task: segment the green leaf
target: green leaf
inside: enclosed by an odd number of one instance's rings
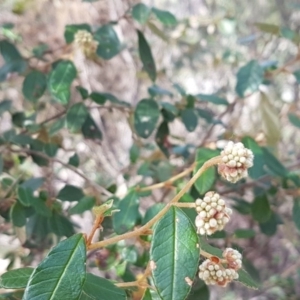
[[[86,107],[83,103],[76,103],[69,108],[66,115],[66,120],[67,128],[73,133],[78,132],[81,128],[85,121],[89,113],[87,108]]]
[[[79,155],[78,157],[77,153],[73,153],[75,154],[69,158],[68,164],[73,165],[71,166],[78,167],[80,163]]]
[[[267,166],[269,170],[273,173],[278,176],[283,177],[287,176],[288,172],[288,171],[281,163],[267,148],[263,147],[262,148],[264,155],[264,159]]]
[[[48,133],[50,137],[54,135],[60,130],[65,127],[66,122],[66,118],[64,117],[61,118],[52,123],[48,130]]]
[[[229,105],[228,101],[225,99],[217,96],[213,94],[212,95],[206,94],[199,94],[195,95],[195,97],[200,100],[205,102],[209,102],[218,105]]]
[[[250,178],[257,179],[266,174],[264,167],[265,162],[264,159],[264,154],[260,146],[256,143],[254,139],[250,137],[245,137],[242,139],[242,143],[253,152],[254,156],[254,161],[253,167],[252,167],[248,170]]]
[[[191,288],[187,281],[189,280],[193,281],[197,271],[199,258],[198,237],[194,227],[189,219],[179,208],[171,207],[170,209],[157,224],[154,230],[153,236],[153,240],[150,251],[150,259],[155,267],[152,272],[155,285],[162,299],[167,300],[181,300],[186,298]]]
[[[25,288],[30,277],[34,269],[29,267],[24,267],[26,268],[21,268],[13,270],[11,270],[5,273],[0,276],[0,288],[11,289],[20,289]]]
[[[65,28],[64,35],[66,43],[69,44],[73,42],[74,41],[74,37],[77,32],[77,31],[81,30],[85,30],[86,31],[91,32],[91,29],[89,24],[84,23],[82,24],[78,24],[66,25]]]
[[[65,187],[60,190],[57,196],[57,198],[61,200],[62,201],[78,201],[84,197],[84,193],[83,192],[80,188],[73,185],[65,185]]]
[[[254,25],[260,29],[260,31],[267,33],[269,33],[275,35],[279,35],[280,31],[280,27],[277,25],[265,23],[254,23]]]
[[[264,76],[263,68],[259,65],[257,61],[253,60],[252,60],[244,66],[240,68],[237,74],[237,82],[236,87],[235,89],[238,95],[242,98],[258,90],[258,89],[260,85],[263,81],[263,74]]]
[[[187,299],[188,300],[209,300],[210,298],[210,294],[208,286],[201,280],[197,278],[196,281],[196,285],[194,282],[192,288],[192,289]]]
[[[7,99],[5,99],[1,101],[0,104],[0,116],[5,112],[9,111],[10,110],[12,105],[12,101]]]
[[[17,192],[18,198],[21,203],[25,206],[30,206],[32,204],[33,200],[33,191],[32,189],[27,187],[19,186]]]
[[[98,140],[102,140],[102,133],[98,126],[93,119],[89,113],[83,125],[82,126],[82,130],[81,128],[84,137],[88,139]]]
[[[255,231],[252,229],[236,229],[234,233],[234,237],[237,238],[251,238],[255,236]]]
[[[143,64],[144,69],[147,73],[152,81],[154,82],[156,79],[157,74],[156,73],[156,68],[155,61],[154,61],[150,47],[142,32],[138,30],[137,29],[138,39],[138,45],[140,58]]]
[[[161,211],[165,205],[166,204],[161,203],[157,203],[152,206],[147,210],[145,215],[142,221],[142,225],[146,224],[149,221]]]
[[[297,81],[297,83],[299,83],[300,85],[300,69],[298,70],[296,70],[293,74],[295,77]]]
[[[156,126],[156,124],[159,118],[160,114],[159,108],[157,102],[152,99],[142,99],[137,105],[134,114],[134,126],[136,131],[138,135],[144,138],[148,138],[154,130]]]
[[[50,74],[48,82],[48,87],[51,94],[55,100],[63,105],[68,105],[70,98],[70,88],[73,81],[77,75],[77,71],[75,65],[70,61],[66,60],[64,61],[60,61],[55,67]]]
[[[119,202],[117,208],[120,211],[114,214],[113,217],[113,227],[115,231],[117,234],[121,234],[127,232],[133,228],[137,221],[139,217],[139,199],[137,194],[135,191],[131,191],[128,195]]]
[[[153,97],[158,96],[165,96],[163,95],[173,97],[173,93],[155,84],[148,88],[148,90],[149,94]],[[172,104],[165,102],[165,103],[169,104],[173,106]]]
[[[23,59],[20,53],[16,47],[13,44],[6,40],[1,40],[0,43],[0,52],[5,62],[8,63],[14,61]]]
[[[296,127],[300,128],[300,119],[296,114],[290,113],[288,114],[288,118],[291,124],[292,124]]]
[[[80,300],[99,300],[97,299],[106,300],[123,300],[127,299],[126,294],[124,290],[117,287],[111,282],[107,279],[96,276],[90,273],[86,273],[86,279],[84,283],[82,294],[80,298]]]
[[[31,276],[24,292],[23,300],[39,300],[62,299],[79,299],[84,283],[86,275],[86,268],[85,264],[86,260],[86,248],[85,241],[82,234],[77,234],[64,240],[51,250],[46,258],[40,263]]]
[[[146,289],[146,290],[143,296],[142,300],[162,300],[162,299],[157,292],[152,289]]]
[[[42,199],[38,197],[34,197],[32,203],[32,205],[37,214],[38,214],[47,218],[51,216],[52,213],[50,209],[46,204],[46,202]]]
[[[17,227],[21,227],[25,226],[26,222],[26,218],[25,207],[23,206],[18,202],[17,202],[11,207],[10,214],[10,215],[13,225]]]
[[[198,124],[198,116],[195,109],[191,108],[187,108],[181,111],[181,115],[182,121],[188,131],[191,132],[195,130]]]
[[[167,157],[169,157],[170,153],[169,152],[170,145],[171,146],[168,141],[169,129],[168,123],[164,121],[159,126],[156,133],[155,140],[157,144],[160,149],[166,156]]]
[[[2,174],[3,170],[3,165],[4,165],[2,156],[0,154],[0,176]]]
[[[46,89],[47,85],[47,81],[46,77],[42,72],[34,70],[26,76],[24,81],[23,83],[23,87],[22,91],[26,99],[30,101],[35,102],[43,95]]]
[[[292,213],[293,220],[298,230],[300,231],[300,198],[295,198],[294,201]]]
[[[96,199],[94,197],[88,196],[86,196],[80,200],[76,205],[69,210],[69,214],[71,215],[76,214],[81,214],[86,211],[89,210],[91,210],[95,204]]]
[[[282,222],[279,216],[273,212],[271,212],[271,215],[268,220],[264,222],[260,222],[259,225],[261,232],[268,236],[272,236],[276,233],[277,229],[278,224],[282,224]]]
[[[80,86],[76,86],[76,89],[80,94],[83,100],[87,99],[89,97],[89,93],[88,90]]]
[[[59,213],[54,212],[51,217],[51,218],[48,219],[49,225],[50,228],[53,233],[60,237],[64,236],[69,237],[73,235],[75,233],[73,224],[69,219],[64,216],[59,214]]]
[[[204,236],[201,236],[199,237],[200,241],[200,246],[201,250],[203,250],[214,256],[221,258],[223,258],[222,253],[223,253],[222,250],[219,249],[210,245],[206,242],[206,240]]]
[[[173,14],[168,11],[162,10],[156,8],[152,8],[152,11],[160,22],[164,25],[167,26],[173,26],[177,25],[177,20]]]
[[[267,196],[265,194],[261,196],[257,196],[254,200],[251,207],[251,211],[253,219],[259,222],[264,222],[268,221],[270,217],[272,212],[270,206]]]
[[[150,15],[151,11],[151,9],[146,5],[142,3],[137,3],[139,4],[134,5],[132,9],[132,17],[137,21],[142,24],[142,25],[146,23]]]
[[[33,177],[23,182],[21,185],[24,188],[28,188],[34,191],[41,187],[43,184],[45,180],[45,178],[43,177]]]
[[[259,287],[258,283],[255,282],[245,270],[242,269],[238,271],[239,276],[240,277],[236,280],[241,283],[247,287],[253,289],[258,289]]]
[[[198,192],[202,195],[204,194],[211,189],[216,178],[216,171],[214,167],[210,167],[212,168],[207,169],[197,180],[195,183],[195,186]],[[196,166],[194,170],[194,174],[199,170],[206,161],[220,154],[219,153],[218,151],[205,148],[198,148],[196,154]]]
[[[95,40],[99,43],[96,51],[98,56],[99,56],[104,59],[108,60],[112,58],[117,55],[120,51],[121,49],[121,45],[118,37],[115,31],[111,25],[104,25],[97,30],[94,35]]]
[[[140,153],[140,149],[138,145],[134,143],[131,147],[129,153],[131,163],[135,163],[139,157]]]

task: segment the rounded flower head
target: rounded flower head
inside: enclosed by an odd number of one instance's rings
[[[202,235],[210,235],[217,231],[222,230],[226,224],[229,220],[232,213],[232,210],[225,205],[225,201],[219,197],[221,196],[214,192],[207,192],[204,197],[203,200],[199,199],[196,200],[196,210],[198,214],[195,221],[195,224],[197,228],[197,232]]]
[[[222,163],[219,164],[218,169],[219,174],[224,178],[229,181],[234,183],[243,178],[248,176],[248,168],[253,167],[253,159],[254,155],[253,155],[252,151],[244,147],[243,143],[237,143],[229,142],[226,146],[222,152],[221,150]]]
[[[237,270],[241,268],[242,266],[242,256],[238,251],[231,248],[226,248],[223,253],[223,256],[226,260],[229,267],[235,270]]]
[[[75,43],[82,51],[87,57],[91,56],[95,52],[98,45],[98,42],[94,40],[93,35],[89,32],[85,30],[78,30],[74,36],[74,41]]]
[[[239,277],[237,272],[233,269],[229,268],[225,268],[220,264],[210,260],[211,259],[206,259],[199,267],[199,278],[203,280],[207,285],[214,285],[216,284],[224,287],[230,282],[233,280],[237,279]]]

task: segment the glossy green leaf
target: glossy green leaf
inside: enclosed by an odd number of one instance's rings
[[[288,114],[288,118],[291,124],[293,124],[295,127],[300,128],[300,119],[296,114],[290,113]]]
[[[69,103],[71,93],[70,88],[73,81],[77,75],[77,71],[75,65],[70,61],[66,60],[64,61],[60,61],[55,67],[50,74],[48,82],[48,87],[51,94],[55,100],[63,105],[65,105]]]
[[[30,277],[34,269],[29,267],[24,267],[26,268],[21,268],[13,270],[11,270],[5,273],[0,276],[0,288],[11,289],[20,289],[25,288]]]
[[[255,236],[255,231],[252,229],[236,229],[234,233],[234,237],[237,238],[251,238]]]
[[[263,80],[263,70],[261,66],[259,65],[257,61],[253,60],[252,60],[244,66],[240,68],[237,74],[237,82],[236,87],[235,89],[239,97],[243,98],[244,97],[258,90],[259,87]]]
[[[287,176],[288,175],[288,171],[282,164],[267,148],[263,147],[262,148],[264,154],[264,158],[267,168],[273,173],[278,176],[283,177]]]
[[[50,217],[52,213],[50,208],[46,205],[46,202],[42,199],[38,197],[34,197],[32,201],[32,206],[37,214],[38,214],[45,217]]]
[[[85,282],[84,282],[82,294],[80,298],[80,300],[99,300],[97,299],[106,300],[123,300],[128,299],[124,290],[117,287],[111,282],[107,279],[96,276],[90,273],[87,273]]]
[[[66,43],[69,44],[73,42],[74,41],[74,37],[77,32],[77,31],[81,30],[85,30],[86,31],[91,32],[91,29],[89,24],[84,23],[82,24],[76,24],[66,25],[65,28],[64,35]]]
[[[119,202],[117,208],[120,211],[114,214],[113,217],[113,227],[115,231],[117,234],[121,234],[127,232],[133,228],[136,223],[138,218],[139,218],[139,199],[137,194],[135,191],[131,191],[128,195]]]
[[[295,198],[294,201],[292,213],[293,220],[298,230],[300,231],[300,198]]]
[[[118,37],[115,31],[111,25],[104,25],[97,30],[94,35],[95,40],[99,43],[96,51],[97,55],[104,59],[108,60],[112,58],[118,54],[121,50],[121,45]]]
[[[263,196],[257,196],[254,200],[252,204],[251,211],[253,219],[259,222],[266,222],[270,217],[272,212],[270,206],[269,201],[266,195],[261,195]]]
[[[181,118],[183,123],[188,131],[191,132],[195,130],[198,124],[198,116],[195,109],[191,108],[187,108],[181,111]]]
[[[73,207],[69,210],[69,214],[71,215],[76,214],[81,214],[86,211],[89,210],[91,210],[95,204],[96,200],[94,197],[89,196],[85,196]]]
[[[138,145],[136,144],[132,144],[132,145],[129,152],[130,159],[131,163],[135,163],[137,160],[140,154],[140,149]]]
[[[253,166],[254,167],[249,168],[248,172],[250,177],[254,179],[256,179],[266,174],[264,167],[265,162],[264,159],[264,154],[261,148],[252,137],[243,137],[242,142],[245,146],[246,148],[251,149],[254,155]]]
[[[173,93],[155,84],[148,88],[148,90],[149,94],[153,97],[158,96],[168,96],[172,97],[173,95]],[[169,103],[168,103],[168,104],[172,105]],[[166,101],[165,103],[167,103]]]
[[[78,167],[80,163],[80,161],[79,157],[77,153],[73,153],[75,154],[69,158],[68,164],[69,164],[75,167]]]
[[[27,187],[19,186],[17,192],[18,198],[21,203],[25,206],[30,206],[33,201],[33,193],[32,189]]]
[[[63,201],[78,201],[84,197],[84,194],[81,188],[71,185],[65,185],[65,187],[60,190],[57,196],[57,198]]]
[[[166,156],[167,157],[169,157],[169,150],[170,146],[168,141],[169,129],[168,123],[164,121],[159,126],[156,133],[155,140],[157,144],[161,150]]]
[[[24,293],[23,300],[40,300],[63,299],[79,299],[82,290],[86,275],[86,268],[85,264],[86,258],[86,247],[84,238],[82,234],[77,234],[62,241],[50,251],[46,258],[39,264],[32,274],[27,285]]]
[[[83,103],[79,102],[71,106],[68,110],[66,116],[66,120],[67,128],[73,133],[78,132],[81,128],[85,121],[89,113],[87,108],[86,107]]]
[[[64,117],[61,118],[52,123],[48,130],[48,133],[50,137],[54,135],[58,132],[63,128],[65,127],[66,123],[66,118]]]
[[[155,128],[160,115],[160,113],[158,105],[153,99],[143,99],[138,103],[134,112],[134,127],[138,135],[144,138],[148,138],[154,130]]]
[[[146,290],[143,296],[142,300],[162,300],[162,299],[157,292],[152,289],[146,289]]]
[[[97,140],[102,140],[102,133],[98,126],[93,119],[89,113],[81,129],[84,137],[88,139]]]
[[[143,3],[137,3],[137,4],[133,6],[132,11],[132,17],[137,21],[142,24],[145,24],[150,16],[151,10],[148,6]]]
[[[138,34],[138,46],[140,58],[143,64],[144,69],[148,74],[153,83],[156,79],[157,74],[156,73],[156,68],[155,61],[154,61],[150,47],[142,32],[138,30],[137,32]]]
[[[188,280],[193,281],[197,271],[199,258],[198,238],[194,226],[189,219],[179,208],[171,207],[170,209],[157,224],[154,230],[153,236],[153,240],[150,251],[150,259],[154,267],[152,274],[155,285],[162,299],[167,300],[181,300],[186,298],[191,288],[187,281]]]
[[[10,215],[13,225],[17,227],[23,227],[26,223],[26,218],[25,207],[23,206],[18,202],[17,202],[13,204],[10,211]]]
[[[46,89],[47,85],[47,81],[46,76],[41,72],[36,70],[31,72],[24,79],[22,91],[26,99],[30,101],[35,102],[43,95]]]
[[[241,283],[247,287],[253,289],[257,289],[259,288],[259,284],[255,282],[245,270],[242,269],[238,271],[239,276],[240,277],[236,280]]]
[[[204,194],[211,189],[216,178],[216,171],[214,167],[212,167],[208,169],[197,179],[197,181],[195,182],[195,186],[199,194],[203,195]],[[218,151],[205,148],[198,148],[196,154],[196,166],[194,170],[194,175],[206,161],[220,154],[219,153]]]
[[[229,105],[228,101],[225,99],[218,96],[211,94],[213,95],[205,94],[199,94],[195,95],[195,97],[200,100],[205,102],[209,102],[218,105]]]
[[[152,8],[152,11],[157,18],[163,25],[168,26],[173,26],[177,25],[177,20],[175,16],[171,13],[169,11],[161,10],[156,8]]]

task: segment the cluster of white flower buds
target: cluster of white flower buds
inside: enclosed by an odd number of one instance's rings
[[[238,279],[239,276],[237,272],[241,267],[242,263],[241,264],[242,255],[237,251],[231,248],[227,248],[223,253],[224,260],[221,261],[218,257],[213,257],[210,259],[206,259],[199,267],[199,278],[203,280],[207,284],[213,285],[217,284],[217,285],[225,287],[228,283],[234,280]]]
[[[217,231],[222,230],[229,221],[232,210],[226,206],[226,204],[224,200],[220,198],[220,195],[214,192],[210,191],[205,194],[203,200],[197,199],[195,203],[196,207],[196,210],[198,214],[195,221],[195,224],[197,228],[197,232],[201,235],[206,235],[204,234],[210,235]]]
[[[78,30],[74,36],[74,41],[76,46],[77,45],[85,55],[85,56],[89,57],[93,54],[94,54],[97,48],[98,44],[98,42],[94,40],[93,35],[89,32],[85,30]]]
[[[219,174],[228,181],[234,183],[243,178],[248,176],[248,168],[253,167],[253,160],[254,156],[251,150],[245,148],[242,143],[233,143],[231,140],[226,146],[222,152],[221,150],[222,163],[219,164],[218,169]]]

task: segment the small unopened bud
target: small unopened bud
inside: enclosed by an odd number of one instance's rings
[[[227,207],[224,200],[220,198],[219,194],[212,192],[207,192],[202,200],[198,198],[195,203],[196,205],[196,211],[198,214],[195,221],[195,224],[197,228],[197,232],[201,235],[206,235],[204,234],[210,235],[217,231],[221,231],[229,220],[232,213],[231,209]]]
[[[242,266],[242,256],[238,251],[231,248],[226,248],[223,253],[223,256],[226,260],[229,268],[236,270],[239,270]]]
[[[78,47],[85,55],[85,56],[89,57],[96,52],[97,46],[98,46],[98,42],[94,40],[93,35],[89,32],[85,30],[78,30],[74,36],[74,42]]]
[[[254,156],[251,150],[247,149],[242,143],[237,143],[229,142],[221,153],[222,163],[219,164],[218,169],[219,174],[228,181],[234,183],[243,178],[248,176],[248,168],[253,167],[253,160]]]

